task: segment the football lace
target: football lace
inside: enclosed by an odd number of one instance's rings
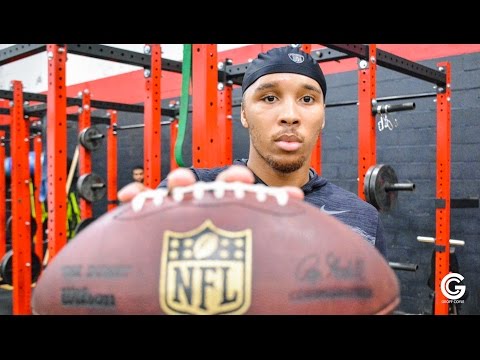
[[[216,199],[220,199],[224,197],[226,191],[233,192],[235,199],[243,199],[247,192],[254,193],[258,202],[265,202],[268,196],[274,196],[279,206],[284,206],[288,204],[289,196],[287,190],[277,187],[271,187],[261,184],[248,184],[240,182],[222,182],[218,181],[212,182],[203,182],[199,181],[192,185],[183,187],[177,187],[173,189],[170,195],[175,202],[182,202],[186,194],[192,194],[194,199],[199,200],[203,199],[206,192],[212,192]],[[159,206],[163,205],[164,199],[170,194],[166,188],[157,188],[159,189],[145,191],[138,194],[132,199],[131,204],[134,212],[139,212],[143,207],[148,198],[153,200],[154,205]]]

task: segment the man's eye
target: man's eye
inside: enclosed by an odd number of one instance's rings
[[[306,103],[312,103],[314,100],[314,98],[310,96],[304,96],[303,101]]]
[[[270,103],[274,101],[275,101],[275,96],[266,96],[264,99],[264,101],[268,102],[266,103]]]

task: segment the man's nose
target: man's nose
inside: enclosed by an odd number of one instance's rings
[[[298,105],[295,100],[291,99],[287,99],[283,101],[282,108],[280,109],[280,113],[279,120],[281,124],[290,125],[299,125],[300,123],[300,117],[298,109]]]

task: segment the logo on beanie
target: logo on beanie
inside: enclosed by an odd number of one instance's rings
[[[288,55],[290,59],[294,62],[299,64],[304,62],[304,56],[300,54],[293,53],[289,53]]]

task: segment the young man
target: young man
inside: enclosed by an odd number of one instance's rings
[[[143,166],[137,165],[132,170],[132,179],[133,181],[143,183],[144,181],[144,170]]]
[[[190,185],[196,181],[241,181],[249,183],[262,183],[269,186],[287,187],[291,195],[305,200],[348,225],[373,245],[386,257],[386,250],[382,227],[377,210],[354,194],[327,181],[309,167],[312,150],[325,124],[325,109],[326,81],[321,69],[315,60],[308,54],[297,48],[287,46],[262,53],[249,66],[245,74],[242,85],[242,94],[241,123],[250,133],[249,159],[235,160],[233,166],[210,169],[178,169],[170,174],[160,185],[171,187]],[[119,195],[119,201],[127,201],[144,188],[136,186],[123,188]]]

